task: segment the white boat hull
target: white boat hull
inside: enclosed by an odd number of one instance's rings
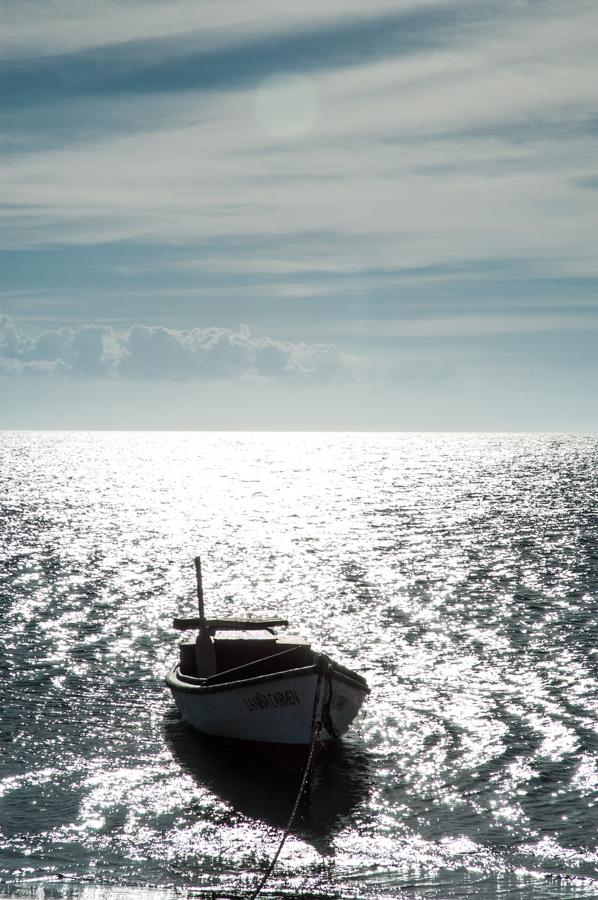
[[[177,667],[168,674],[167,681],[182,718],[198,731],[208,735],[247,741],[292,745],[309,745],[313,739],[314,713],[317,698],[317,716],[322,722],[319,741],[324,742],[344,734],[359,711],[367,692],[366,688],[332,668],[325,672],[320,672],[315,665],[304,668],[210,687],[190,683]]]

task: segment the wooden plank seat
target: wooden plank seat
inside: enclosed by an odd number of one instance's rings
[[[180,631],[191,630],[198,630],[201,624],[211,631],[221,630],[234,631],[257,630],[270,630],[275,627],[288,627],[288,620],[271,618],[257,619],[236,619],[232,618],[210,619],[200,619],[198,616],[193,618],[175,618],[173,621],[173,628]]]

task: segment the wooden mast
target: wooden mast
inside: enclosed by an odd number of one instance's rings
[[[205,623],[204,599],[203,592],[202,574],[201,567],[201,560],[198,555],[194,560],[196,572],[198,606],[200,622]]]
[[[201,565],[201,561],[199,555],[194,560],[195,564],[197,583],[197,593],[199,617],[199,628],[195,644],[195,658],[198,676],[207,678],[217,672],[215,648],[211,638],[205,616]]]

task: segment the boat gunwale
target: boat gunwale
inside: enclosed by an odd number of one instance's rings
[[[309,666],[275,672],[244,679],[209,685],[206,680],[184,675],[180,671],[180,665],[176,664],[168,673],[165,679],[166,683],[171,690],[194,695],[204,695],[262,685],[285,678],[302,678],[322,671],[321,664],[316,663]],[[348,686],[360,691],[365,695],[371,692],[363,677],[351,672],[344,667],[340,668],[331,660],[329,674]]]

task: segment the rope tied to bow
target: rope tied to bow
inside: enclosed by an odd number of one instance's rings
[[[330,705],[332,697],[332,681],[330,669],[330,661],[325,655],[318,655],[316,662],[319,674],[315,693],[312,720],[312,732],[308,756],[297,795],[288,821],[276,851],[266,871],[256,889],[250,896],[249,900],[256,900],[273,871],[291,829],[298,810],[301,798],[308,783],[315,751],[323,727],[333,737],[338,737],[338,731],[331,721]],[[320,701],[321,689],[323,680],[327,681],[327,695],[320,708]]]

